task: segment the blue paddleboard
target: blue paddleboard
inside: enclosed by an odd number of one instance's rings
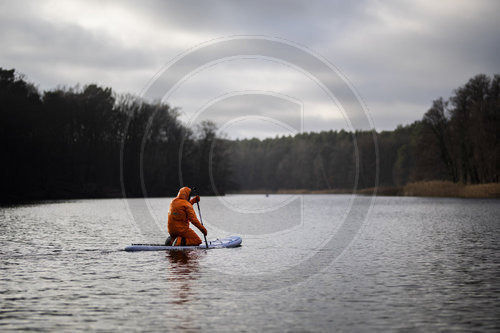
[[[204,249],[207,249],[205,242],[197,246],[167,246],[160,244],[133,244],[125,247],[125,251],[133,252],[134,251],[153,251],[176,250]],[[231,248],[240,246],[242,242],[242,238],[239,236],[231,236],[225,238],[208,241],[208,249],[227,248]]]

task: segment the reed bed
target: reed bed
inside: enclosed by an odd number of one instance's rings
[[[473,198],[500,198],[500,183],[495,183],[468,185],[446,181],[439,181],[425,181],[410,183],[401,187],[385,187],[357,189],[355,193],[362,195],[372,195],[375,193],[379,196],[410,196],[433,197],[450,197]],[[274,191],[270,190],[261,189],[257,190],[237,191],[230,193],[232,194],[325,194],[352,194],[354,189],[329,189],[319,190],[297,189],[282,189]]]
[[[450,182],[448,181],[427,181],[421,182],[409,183],[403,187],[403,196],[446,197],[478,198],[496,198],[500,197],[500,183],[477,184],[473,185],[468,185]]]

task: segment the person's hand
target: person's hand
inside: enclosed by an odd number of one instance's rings
[[[205,227],[203,226],[201,226],[200,231],[204,234],[202,235],[207,236],[207,231]]]
[[[192,204],[198,203],[200,200],[200,196],[196,195],[191,201],[192,201]]]

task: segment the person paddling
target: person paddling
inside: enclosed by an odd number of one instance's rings
[[[177,197],[172,200],[169,207],[168,216],[168,230],[169,236],[164,245],[171,246],[178,246],[182,245],[191,246],[198,246],[203,242],[198,235],[189,226],[189,222],[196,226],[203,234],[205,237],[207,234],[207,230],[200,222],[197,217],[192,205],[200,201],[200,198],[197,194],[194,198],[190,199],[191,193],[191,189],[188,187],[182,187],[179,191]]]

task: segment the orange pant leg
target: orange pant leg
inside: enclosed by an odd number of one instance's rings
[[[201,244],[203,242],[202,241],[198,235],[191,229],[189,229],[181,233],[177,234],[177,236],[179,236],[183,237],[186,241],[186,246],[196,246]]]

